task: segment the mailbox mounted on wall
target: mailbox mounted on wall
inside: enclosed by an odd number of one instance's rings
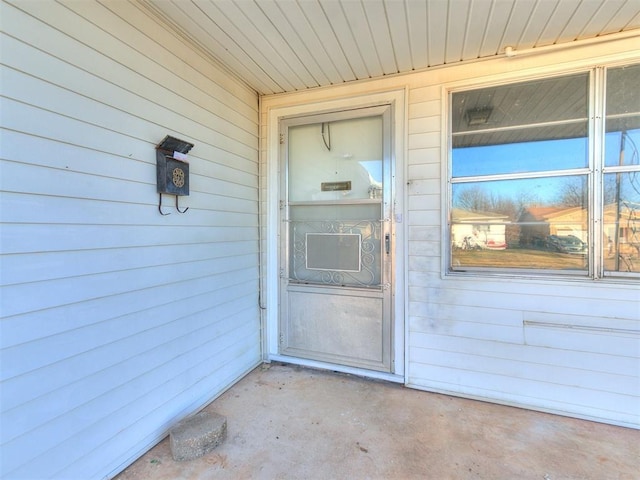
[[[170,215],[162,212],[162,194],[168,194],[175,195],[176,207],[179,213],[184,213],[189,209],[180,210],[178,204],[178,196],[189,196],[189,165],[186,161],[186,155],[195,145],[170,136],[166,136],[156,148],[157,174],[157,190],[159,194],[159,203],[158,207],[159,211],[162,215]]]

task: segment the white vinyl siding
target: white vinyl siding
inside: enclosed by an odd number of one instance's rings
[[[480,275],[466,280],[443,277],[444,264],[441,257],[448,250],[442,246],[444,224],[441,212],[445,190],[442,162],[446,162],[442,115],[445,98],[440,85],[411,90],[409,112],[409,261],[409,297],[408,384],[417,388],[490,400],[640,428],[640,321],[640,287],[634,280],[597,286],[587,280],[581,282],[518,280],[512,278],[494,281]],[[473,80],[480,68],[460,66],[443,71],[443,85]],[[544,72],[544,57],[531,58],[531,65]],[[430,81],[426,73],[421,80]]]
[[[407,233],[406,364],[405,382],[410,387],[492,401],[638,428],[640,424],[640,285],[633,279],[604,281],[598,284],[586,279],[487,278],[480,275],[467,278],[446,276],[445,220],[443,210],[446,204],[446,89],[528,79],[586,69],[595,65],[613,65],[638,62],[637,39],[622,40],[576,48],[549,50],[545,53],[514,59],[505,58],[448,67],[308,92],[268,96],[261,99],[265,110],[355,98],[406,87],[408,94],[405,209],[402,219]],[[273,147],[264,153],[268,162],[276,161]]]
[[[1,176],[2,219],[1,361],[0,473],[3,478],[105,478],[118,472],[161,439],[175,422],[200,409],[261,361],[258,295],[258,95],[183,40],[135,2],[1,2],[2,87]],[[190,207],[184,215],[176,212],[173,196],[163,197],[165,216],[159,215],[156,185],[155,147],[168,134],[196,144],[190,154],[190,196],[180,198],[180,208]]]

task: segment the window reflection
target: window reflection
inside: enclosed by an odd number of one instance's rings
[[[607,70],[605,157],[605,173],[603,183],[603,206],[602,255],[605,272],[640,272],[640,170],[638,166],[640,162],[640,88],[640,64]]]
[[[451,269],[458,270],[473,267],[532,269],[587,272],[589,239],[587,175],[584,170],[589,166],[588,129],[589,74],[582,73],[567,76],[461,92],[452,94],[452,151],[451,174],[452,179],[451,230]],[[490,175],[500,175],[504,179],[496,180],[481,178]],[[568,173],[557,177],[559,171]],[[541,176],[532,178],[532,172]]]
[[[603,275],[639,278],[640,268],[640,88],[640,64],[607,68],[594,68],[591,72],[451,93],[451,160],[449,174],[452,194],[450,206],[450,270],[504,269],[545,270],[558,273],[572,272],[597,278]],[[590,77],[596,79],[603,88],[594,92],[593,103],[590,107],[589,92]],[[605,105],[604,125],[595,116],[589,121],[589,112],[597,111],[598,105]]]
[[[587,137],[558,140],[540,141],[478,147],[455,148],[452,152],[452,177],[476,176],[500,174],[511,174],[527,172],[538,172],[554,170],[565,170],[586,167],[588,163],[588,150]],[[586,132],[586,120],[583,128]],[[542,133],[537,129],[537,133]]]
[[[640,172],[633,172],[609,174],[605,175],[604,207],[603,212],[603,252],[605,271],[624,272],[640,272]]]
[[[588,220],[586,176],[564,176],[559,177],[463,183],[453,185],[451,218],[452,266],[453,270],[467,267],[495,267],[564,270],[588,270]]]
[[[608,132],[605,137],[605,161],[607,167],[616,166],[624,166],[639,165],[640,129],[630,129],[621,131]],[[640,116],[639,114],[637,121],[640,122]]]

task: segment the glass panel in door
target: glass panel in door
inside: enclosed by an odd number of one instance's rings
[[[383,170],[382,116],[361,118],[289,127],[288,185],[290,234],[289,278],[295,282],[309,282],[325,284],[359,286],[375,286],[381,284],[381,234]]]

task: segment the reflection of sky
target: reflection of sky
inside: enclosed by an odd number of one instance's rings
[[[620,132],[613,132],[606,134],[605,141],[605,162],[606,166],[615,166],[619,165],[622,157],[624,166],[640,165],[640,129],[636,129],[627,131],[624,146],[624,152],[621,152],[621,140],[622,136]],[[615,199],[616,179],[619,178],[620,182],[620,198],[622,203],[629,203],[635,206],[640,205],[640,172],[623,173],[619,177],[614,174],[609,174],[605,175],[605,202],[610,202]]]
[[[582,168],[586,167],[588,162],[586,137],[570,139],[529,142],[476,147],[457,148],[453,150],[453,177],[499,174]]]
[[[518,143],[488,146],[459,148],[453,150],[453,176],[458,177],[560,170],[587,167],[587,138],[582,138]],[[454,206],[456,201],[456,194],[468,188],[481,189],[494,197],[508,198],[519,203],[524,199],[531,205],[551,205],[558,200],[562,192],[568,189],[584,193],[582,185],[584,176],[465,183],[454,185]],[[622,199],[640,203],[640,172],[633,172],[620,175]],[[640,129],[629,130],[625,141],[624,166],[640,164]],[[621,132],[610,132],[605,137],[605,162],[608,167],[618,165],[620,160]],[[614,200],[611,190],[614,175],[610,174],[605,178],[605,203]]]
[[[624,156],[624,165],[636,165],[640,164],[639,154],[640,144],[640,129],[628,130],[625,141]],[[611,132],[606,134],[605,141],[605,162],[606,166],[612,166],[619,165],[621,152],[621,132]]]
[[[360,161],[358,162],[361,166],[365,168],[369,175],[372,180],[377,182],[382,183],[382,160],[367,160],[365,161]]]
[[[622,203],[632,203],[637,206],[640,206],[640,172],[630,172],[630,173],[619,174],[620,184],[620,199]],[[614,174],[605,174],[605,203],[611,203],[615,202],[617,185],[616,182],[618,175]]]

